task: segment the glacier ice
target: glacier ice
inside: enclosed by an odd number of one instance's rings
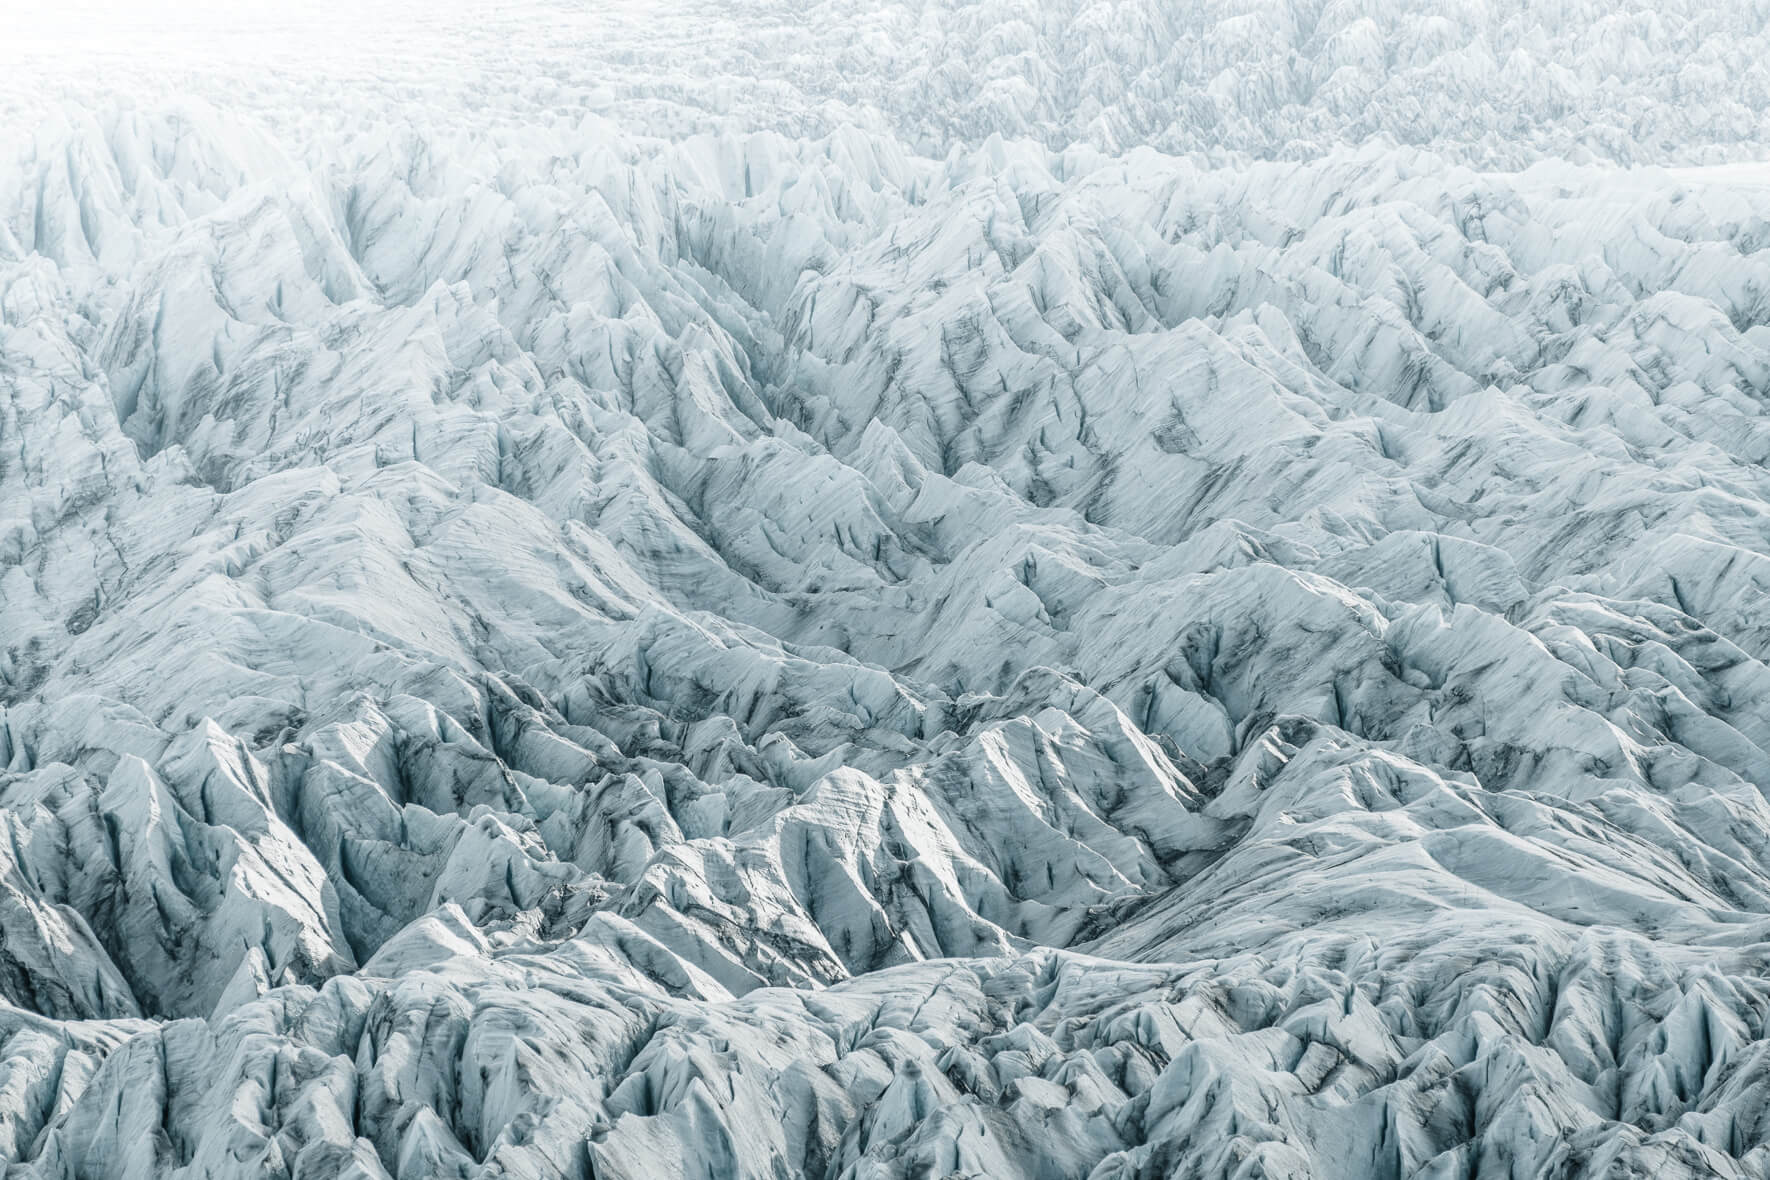
[[[225,26],[172,25],[177,70],[117,47],[57,58],[47,35],[6,48],[0,237],[0,1172],[9,1180],[102,1177],[1155,1177],[1770,1176],[1770,177],[1763,4],[1088,4],[514,6],[495,17],[445,3],[429,27],[391,0],[337,57],[316,56],[337,9],[290,10],[275,67],[252,79]]]

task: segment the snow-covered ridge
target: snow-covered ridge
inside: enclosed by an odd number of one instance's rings
[[[1770,673],[1767,287],[1770,191],[1747,178],[1550,166],[1504,177],[1375,147],[1239,170],[994,139],[936,162],[876,133],[633,139],[598,125],[505,133],[374,128],[288,148],[243,120],[198,106],[76,114],[0,175],[0,635],[0,1153],[21,1175],[592,1176],[1191,1175],[1762,1174],[1770,891]]]

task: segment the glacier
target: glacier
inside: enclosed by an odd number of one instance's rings
[[[1770,162],[1770,10],[1762,3],[983,3],[508,5],[385,3],[125,13],[77,0],[0,46],[0,1115],[4,1178],[543,1178],[1770,1177]]]

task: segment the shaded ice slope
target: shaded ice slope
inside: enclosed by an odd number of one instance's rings
[[[0,1154],[16,1176],[1157,1176],[1764,1175],[1770,823],[1766,280],[1770,185],[1748,170],[1716,175],[1555,167],[1486,176],[1413,151],[1341,150],[1316,163],[1214,171],[1142,150],[1120,157],[995,140],[932,162],[881,136],[629,138],[592,122],[568,132],[366,131],[289,148],[198,104],[164,116],[114,109],[47,129],[0,178],[0,995]]]

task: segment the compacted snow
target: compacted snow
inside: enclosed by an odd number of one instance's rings
[[[1027,1178],[1770,1177],[1770,164],[1770,10],[1763,3],[805,4],[98,6],[73,0],[0,33],[0,1172],[9,1180],[116,1177]]]

